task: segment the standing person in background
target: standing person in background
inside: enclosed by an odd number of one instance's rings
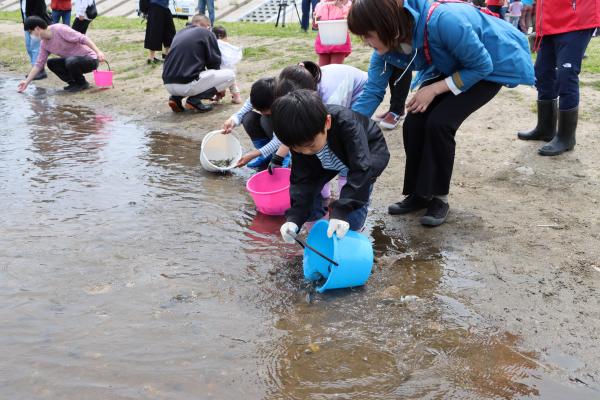
[[[208,10],[210,22],[211,26],[214,26],[215,18],[215,11],[214,0],[199,0],[198,5],[198,13],[201,14],[205,15],[206,11],[207,6]]]
[[[533,0],[522,0],[522,7],[520,23],[520,28],[522,32],[526,34],[531,33],[530,29],[532,25],[533,5]]]
[[[26,19],[31,16],[38,16],[48,24],[52,22],[51,18],[48,14],[46,4],[44,0],[20,0],[20,8],[23,24],[25,24]],[[26,29],[24,29],[25,42],[26,50],[29,56],[31,66],[35,65],[39,53],[40,41],[31,38],[30,32]],[[39,72],[32,80],[39,80],[47,78],[47,73],[43,67]]]
[[[147,23],[145,36],[144,47],[149,50],[147,64],[155,64],[163,62],[174,38],[176,31],[171,12],[169,8],[169,0],[150,0],[149,10],[147,16]],[[163,59],[158,59],[155,55],[156,51],[162,51],[164,46]]]
[[[521,16],[523,4],[522,4],[521,0],[515,0],[510,4],[509,9],[509,22],[518,29],[519,27],[519,23]]]
[[[319,33],[315,40],[315,50],[319,58],[319,66],[323,66],[331,64],[343,64],[344,60],[351,52],[351,41],[349,32],[345,43],[340,45],[322,45]],[[351,6],[351,0],[336,0],[332,1],[322,1],[318,3],[315,9],[314,14],[315,21],[326,21],[346,19]]]
[[[305,32],[307,32],[309,24],[311,17],[311,6],[313,14],[316,7],[320,0],[302,0],[301,7],[302,8],[301,29]]]
[[[70,26],[71,8],[71,0],[51,0],[52,20],[54,24],[59,23],[62,17],[62,23],[66,25]]]
[[[518,133],[518,137],[523,140],[538,140],[550,141],[539,149],[538,153],[543,156],[554,156],[573,149],[576,143],[576,131],[578,120],[579,90],[579,75],[584,55],[595,28],[600,25],[600,0],[581,0],[576,2],[557,3],[549,2],[543,7],[538,7],[536,22],[536,44],[540,45],[535,65],[537,96],[537,125],[533,130]]]
[[[95,0],[74,0],[74,6],[75,16],[72,28],[73,29],[85,35],[91,21],[88,17],[86,13],[87,8],[93,4]]]

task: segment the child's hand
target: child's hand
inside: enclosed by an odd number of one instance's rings
[[[247,153],[241,157],[240,161],[237,163],[236,168],[242,167],[249,163],[250,162],[255,158],[261,155],[260,151],[256,150],[248,153]]]
[[[222,128],[223,132],[223,134],[227,134],[231,132],[236,125],[234,120],[233,117],[231,117],[225,121]]]
[[[294,237],[292,234],[295,235],[298,231],[298,227],[295,223],[291,222],[286,222],[280,227],[280,231],[282,238],[284,242],[292,244],[295,242]]]
[[[284,158],[276,154],[274,154],[269,164],[267,169],[269,174],[272,175],[275,168],[281,168],[284,160]]]
[[[334,232],[339,240],[343,239],[347,233],[349,229],[349,223],[345,221],[337,219],[330,219],[327,235],[330,239],[333,236]]]

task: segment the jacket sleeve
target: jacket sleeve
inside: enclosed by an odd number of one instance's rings
[[[367,204],[369,200],[370,190],[370,186],[373,182],[373,177],[371,171],[371,155],[369,147],[367,128],[348,111],[343,111],[344,118],[339,119],[340,129],[344,132],[342,144],[347,156],[347,165],[348,169],[347,182],[343,187],[340,193],[339,199],[333,202],[331,206],[330,217],[343,220],[347,220],[347,215],[351,212]]]
[[[439,51],[450,53],[453,58],[455,58],[462,67],[451,75],[446,81],[452,91],[455,95],[459,94],[467,90],[493,72],[493,65],[491,57],[489,53],[477,35],[471,24],[466,17],[459,14],[446,12],[441,14],[437,22],[438,32],[438,43],[433,43],[433,40],[430,41],[432,48],[437,45],[441,47]]]
[[[392,73],[392,68],[386,68],[385,63],[382,57],[374,51],[371,57],[368,72],[368,79],[365,85],[362,93],[356,102],[351,109],[369,118],[371,117],[384,98],[387,86]]]
[[[308,219],[311,213],[315,197],[321,188],[319,181],[314,179],[311,173],[311,168],[309,162],[308,157],[297,153],[291,152],[292,156],[292,162],[293,166],[290,179],[290,192],[291,206],[285,213],[287,222],[294,222],[300,228]]]
[[[206,56],[206,60],[205,64],[207,69],[218,70],[220,69],[221,61],[221,55],[216,37],[212,34],[207,38]]]

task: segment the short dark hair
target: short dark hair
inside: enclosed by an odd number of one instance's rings
[[[383,43],[392,49],[400,49],[400,43],[411,42],[414,23],[414,19],[410,13],[404,7],[404,0],[355,0],[352,4],[347,18],[349,30],[356,35],[364,36],[370,31],[375,31]]]
[[[46,21],[41,18],[37,16],[30,16],[25,19],[24,24],[24,30],[29,32],[30,31],[34,30],[36,27],[40,27],[42,29],[47,29],[48,25]]]
[[[305,89],[317,90],[318,85],[321,79],[321,70],[319,66],[314,63],[309,61],[306,61],[302,63],[286,67],[280,72],[279,78],[279,82],[287,82],[288,85],[295,85],[296,89],[302,88]],[[276,91],[278,97],[286,94],[292,90],[288,88],[288,91]]]
[[[310,144],[318,134],[324,130],[325,125],[328,113],[326,108],[318,94],[314,90],[299,89],[275,100],[272,106],[272,123],[274,131],[280,141],[288,147],[301,146]]]
[[[216,26],[212,28],[212,31],[218,39],[223,39],[227,38],[227,33],[226,29],[222,26]]]
[[[270,77],[268,78],[262,78],[253,83],[250,93],[250,100],[253,107],[257,110],[262,112],[265,111],[270,110],[274,100],[275,100],[275,86],[276,82],[274,77]]]

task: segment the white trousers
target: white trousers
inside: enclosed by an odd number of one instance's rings
[[[201,72],[197,80],[184,84],[170,83],[172,84],[165,84],[165,88],[171,95],[185,97],[198,95],[214,87],[219,93],[225,90],[235,82],[235,73],[231,70],[223,69],[221,70],[208,70]]]

